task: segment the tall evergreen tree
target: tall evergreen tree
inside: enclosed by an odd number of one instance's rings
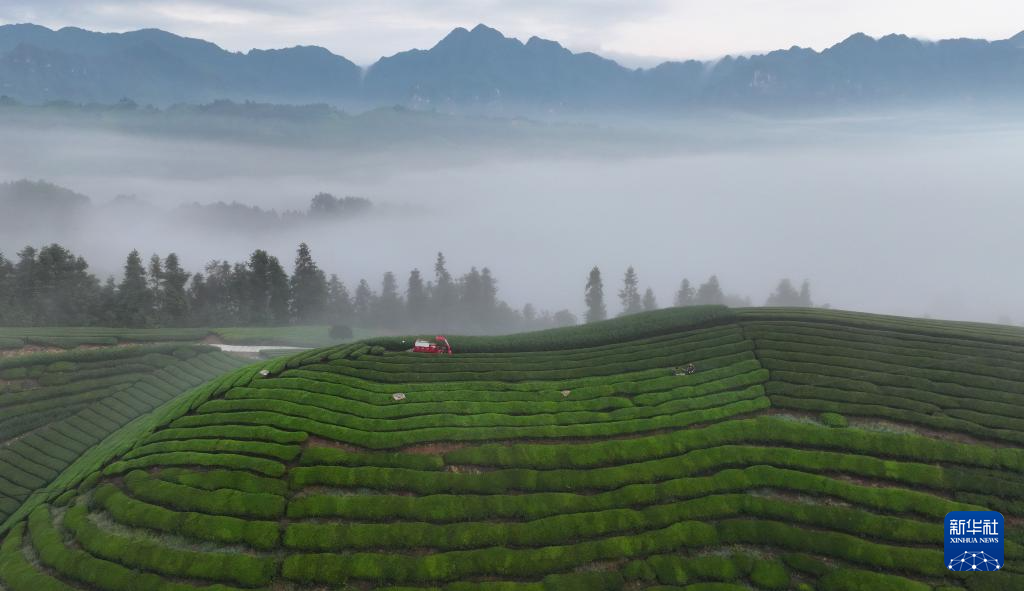
[[[366,280],[362,279],[358,285],[353,299],[355,317],[360,326],[365,327],[371,324],[373,319],[372,314],[374,305],[375,295]]]
[[[480,279],[481,283],[481,308],[485,321],[490,322],[496,319],[498,303],[497,296],[497,280],[488,267],[484,267],[481,271]]]
[[[406,294],[407,312],[407,317],[411,323],[413,328],[417,328],[423,325],[427,318],[427,311],[429,303],[428,298],[428,293],[424,284],[420,271],[414,268],[410,273],[407,284]]]
[[[460,313],[459,324],[466,326],[473,332],[479,332],[486,322],[486,299],[484,283],[481,272],[475,266],[462,277],[459,283],[460,288],[459,307]]]
[[[679,289],[676,293],[674,303],[675,307],[683,307],[695,305],[695,292],[688,279],[684,278],[681,283]]]
[[[203,273],[196,273],[191,278],[187,292],[189,300],[190,316],[190,324],[198,326],[210,326],[213,315],[211,310],[212,306],[205,276]]]
[[[118,320],[121,326],[132,327],[145,327],[151,323],[153,310],[152,293],[147,282],[146,272],[140,255],[137,249],[128,254],[124,268],[124,274],[118,289]]]
[[[719,281],[716,275],[712,275],[707,282],[701,285],[698,289],[695,298],[695,304],[701,305],[724,304],[725,297],[720,286]]]
[[[435,315],[435,320],[443,325],[451,321],[453,314],[459,303],[459,291],[452,276],[446,267],[446,260],[442,252],[438,252],[434,268],[435,274],[434,286],[431,292],[431,307]]]
[[[23,324],[35,324],[34,311],[36,306],[37,286],[36,256],[38,251],[31,246],[27,246],[17,253],[18,260],[13,269],[13,296]]]
[[[205,305],[196,305],[205,310],[205,319],[201,324],[208,325],[213,322],[229,324],[238,317],[238,307],[232,295],[233,268],[231,264],[226,261],[211,261],[205,268],[206,274],[203,286],[202,297]]]
[[[785,278],[780,281],[775,290],[766,300],[766,306],[772,306],[792,307],[800,305],[800,294],[794,287],[788,278]]]
[[[395,276],[393,272],[388,271],[383,276],[380,296],[376,301],[376,317],[378,326],[386,328],[395,328],[401,325],[403,321],[402,315],[403,307],[403,303],[398,290],[398,284]]]
[[[293,315],[297,323],[304,324],[312,324],[322,320],[325,312],[327,300],[327,281],[325,275],[314,262],[308,246],[303,242],[299,247],[295,261],[295,265],[291,280],[291,298]]]
[[[585,301],[587,309],[584,316],[586,324],[607,319],[607,309],[604,301],[603,282],[599,267],[595,266],[591,269],[585,289]]]
[[[658,309],[658,307],[655,295],[652,289],[648,287],[645,292],[642,301],[642,307],[644,311],[652,311]]]
[[[153,254],[150,258],[147,277],[148,285],[151,295],[150,299],[153,309],[151,313],[152,322],[160,323],[163,315],[161,307],[163,303],[162,287],[163,275],[163,265],[161,259],[157,254]]]
[[[622,304],[622,311],[620,315],[628,315],[637,313],[642,311],[642,301],[638,286],[638,277],[633,267],[629,266],[624,276],[623,288],[619,293],[619,297]]]
[[[335,325],[349,325],[353,320],[353,306],[350,294],[344,283],[340,280],[336,274],[331,274],[328,284],[328,317],[330,322]]]
[[[289,323],[290,318],[291,289],[288,275],[277,257],[270,256],[268,262],[267,273],[269,292],[269,306],[271,322],[275,325],[285,325]]]
[[[246,277],[248,285],[241,304],[244,309],[243,316],[248,317],[251,323],[263,325],[278,325],[287,324],[289,319],[289,308],[290,288],[287,275],[277,258],[263,250],[259,249],[252,253],[248,262]]]
[[[245,324],[251,324],[250,316],[252,303],[251,298],[252,293],[251,288],[252,283],[250,271],[246,263],[236,262],[230,266],[230,271],[227,278],[228,292],[228,305],[230,312],[229,318],[232,318],[234,323]]]
[[[3,253],[0,253],[0,325],[7,326],[14,326],[20,324],[21,320],[19,311],[16,302],[15,289],[14,266],[12,262],[5,257]]]
[[[160,306],[164,322],[171,326],[184,326],[188,321],[189,312],[186,286],[190,276],[180,265],[178,257],[175,253],[171,253],[165,258],[161,279],[161,294],[162,302]]]
[[[802,283],[799,296],[799,306],[809,308],[814,306],[811,295],[811,290],[809,281],[805,279]]]
[[[117,284],[113,276],[108,276],[100,290],[98,298],[97,309],[95,316],[96,323],[103,326],[118,326],[117,314],[118,306],[118,297]]]

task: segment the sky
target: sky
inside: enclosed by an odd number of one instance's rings
[[[594,51],[633,66],[647,66],[664,59],[711,59],[728,54],[752,53],[798,45],[821,50],[858,31],[877,36],[896,32],[927,39],[958,37],[1004,39],[1024,29],[1024,2],[1013,0],[679,0],[405,0],[23,0],[0,0],[0,24],[31,22],[53,28],[76,26],[92,30],[117,32],[153,27],[208,40],[234,51],[302,45],[321,45],[362,65],[406,49],[430,47],[454,27],[483,23],[524,40],[534,35],[556,40],[576,51]]]

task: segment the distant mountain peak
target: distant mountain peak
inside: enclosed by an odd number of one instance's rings
[[[458,27],[453,30],[434,46],[434,49],[442,49],[448,47],[478,46],[508,42],[519,42],[515,39],[509,38],[496,29],[487,26],[483,24],[479,24],[469,30],[463,27]]]
[[[483,35],[505,39],[505,35],[498,30],[490,27],[482,23],[479,23],[469,32],[475,35],[481,36]]]
[[[875,44],[876,39],[862,32],[858,32],[851,35],[833,47],[862,47]]]

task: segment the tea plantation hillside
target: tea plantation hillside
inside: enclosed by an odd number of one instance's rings
[[[0,359],[0,525],[29,500],[40,501],[51,491],[49,485],[81,455],[128,422],[199,385],[241,365],[242,361],[205,346],[173,344],[73,351],[51,354],[37,354]]]
[[[703,307],[666,310],[581,327],[506,337],[450,338],[457,355],[438,357],[404,352],[409,339],[383,339],[318,350],[234,371],[159,409],[132,447],[9,527],[0,549],[0,584],[6,591],[338,590],[554,591],[655,590],[987,591],[1024,589],[1024,332],[1016,329],[826,311]],[[1001,572],[959,573],[947,570],[942,557],[943,517],[949,510],[996,509],[1006,517],[1006,560]]]

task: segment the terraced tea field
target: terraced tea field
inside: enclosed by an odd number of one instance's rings
[[[976,591],[1024,589],[1024,448],[1024,330],[835,312],[705,307],[665,310],[583,327],[499,338],[451,338],[455,357],[434,357],[403,352],[409,345],[397,337],[322,349],[234,371],[149,414],[144,431],[123,432],[100,471],[67,478],[68,489],[9,526],[0,551],[0,583],[6,591],[126,590],[343,589],[530,591],[675,590]],[[1007,520],[1006,568],[996,573],[953,573],[945,568],[942,555],[943,517],[948,511],[980,508],[1002,511]],[[693,362],[695,374],[675,371]]]
[[[0,359],[0,524],[28,500],[42,500],[50,490],[49,485],[86,451],[93,448],[109,435],[137,417],[148,413],[169,400],[240,365],[241,361],[205,346],[175,344],[73,351],[53,354],[38,354]]]

